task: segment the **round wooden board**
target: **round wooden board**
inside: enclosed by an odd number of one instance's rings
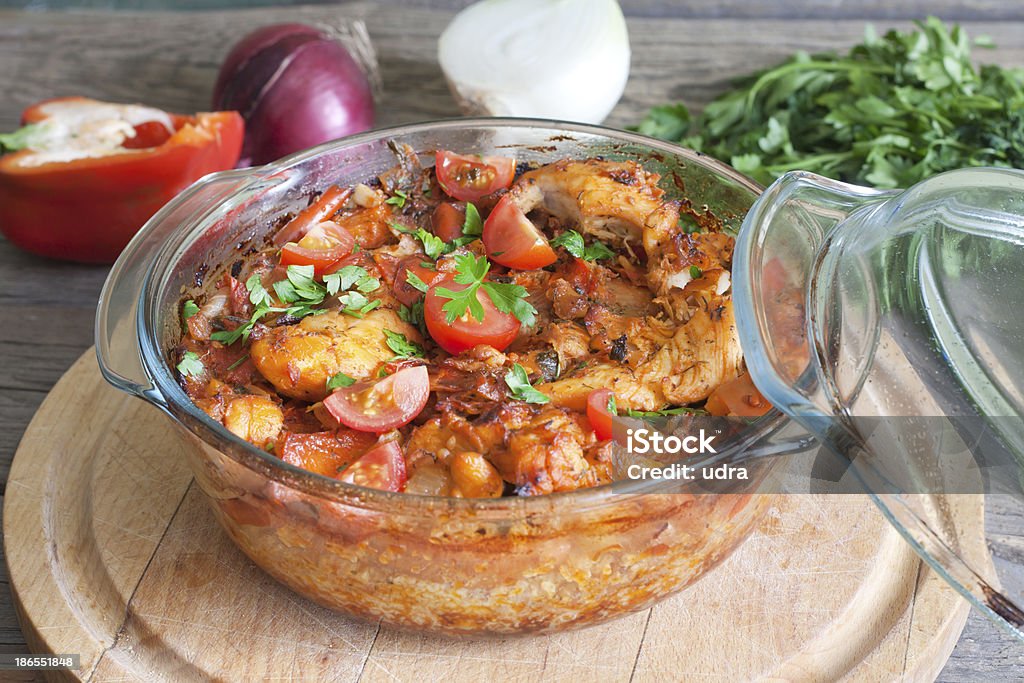
[[[956,642],[967,617],[969,605],[917,558],[865,496],[784,496],[751,538],[728,560],[693,587],[651,609],[597,627],[555,636],[474,641],[418,636],[352,620],[304,600],[274,582],[240,553],[216,524],[181,457],[174,429],[159,411],[106,385],[89,351],[61,378],[31,423],[14,460],[5,500],[4,533],[12,589],[26,639],[35,652],[81,654],[82,669],[68,674],[83,680],[202,680],[317,679],[375,681],[577,680],[620,681],[782,680],[833,681],[934,680]],[[980,497],[973,497],[959,513],[981,521]]]

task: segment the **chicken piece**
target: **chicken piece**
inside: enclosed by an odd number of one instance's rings
[[[576,414],[548,404],[538,411],[528,423],[514,430],[510,430],[506,450],[491,453],[491,461],[503,478],[516,485],[519,495],[537,495],[592,486],[598,483],[598,473],[594,471],[586,457],[586,449],[597,440],[584,415]]]
[[[562,160],[523,174],[509,191],[524,214],[540,208],[581,231],[618,248],[627,243],[640,244],[649,228],[664,232],[678,223],[678,204],[662,201],[663,191],[657,187],[658,175],[647,171],[634,161],[616,162],[591,159],[586,161]]]
[[[327,394],[326,383],[330,377],[341,372],[357,380],[370,378],[379,364],[392,358],[395,354],[387,345],[384,330],[403,334],[411,341],[422,343],[422,337],[416,328],[401,320],[397,313],[391,309],[377,308],[361,319],[335,311],[303,318],[298,324],[272,328],[251,344],[250,355],[260,373],[283,395],[312,402],[322,400]]]
[[[649,266],[647,279],[650,290],[660,297],[678,297],[672,310],[684,308],[679,302],[694,295],[719,296],[727,292],[731,285],[729,271],[734,243],[733,238],[723,233],[682,233],[678,229],[652,237],[659,232],[652,229],[644,239],[650,241]]]
[[[230,431],[241,438],[261,448],[265,447],[276,439],[283,425],[283,414],[280,406],[266,396],[244,395],[233,398],[227,404],[223,418],[223,424]]]
[[[687,323],[679,327],[673,336],[653,357],[638,368],[637,379],[651,387],[659,387],[666,404],[683,405],[706,399],[718,385],[738,377],[743,361],[731,300],[719,298],[710,302],[707,308],[698,308]]]
[[[683,405],[703,400],[720,384],[738,376],[742,363],[742,354],[736,329],[731,300],[717,297],[707,308],[698,308],[686,324],[677,326],[672,323],[649,318],[645,321],[606,314],[603,331],[596,329],[591,344],[600,349],[611,338],[610,361],[584,366],[555,382],[538,385],[537,389],[551,397],[554,404],[576,410],[585,410],[588,395],[594,389],[607,388],[615,392],[617,404],[622,408],[650,411],[662,409],[666,404]],[[615,363],[615,345],[620,339],[628,365]],[[623,336],[613,337],[621,331]]]
[[[488,345],[479,345],[456,356],[446,358],[440,362],[431,374],[430,390],[437,393],[439,410],[453,410],[465,414],[480,414],[502,401],[506,394],[504,376],[508,368],[507,356]]]
[[[449,467],[452,481],[455,485],[451,489],[450,494],[456,497],[477,498],[496,498],[502,495],[504,487],[503,480],[493,465],[480,453],[467,451],[456,454],[449,459]]]
[[[535,387],[550,398],[553,405],[576,411],[585,411],[589,394],[596,389],[607,388],[615,393],[617,405],[622,409],[657,410],[665,405],[664,396],[659,383],[647,383],[641,380],[638,372],[626,366],[611,362],[584,364],[568,375],[554,382],[540,384]]]
[[[275,452],[282,460],[298,467],[335,479],[342,470],[377,444],[377,435],[344,428],[333,431],[298,434],[283,432],[277,437]]]
[[[557,354],[558,359],[559,375],[565,372],[590,356],[590,338],[585,328],[575,322],[562,321],[548,325],[540,336],[543,341],[547,342]]]

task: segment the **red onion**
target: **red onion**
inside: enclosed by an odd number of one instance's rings
[[[263,164],[300,150],[334,139],[369,129],[373,125],[374,109],[370,83],[359,66],[343,45],[316,28],[300,24],[281,24],[264,27],[247,35],[230,51],[221,68],[214,91],[213,110],[238,110],[246,121],[245,136],[239,166]]]

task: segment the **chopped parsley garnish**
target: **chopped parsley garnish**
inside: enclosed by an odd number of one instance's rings
[[[593,261],[615,257],[616,253],[600,241],[595,241],[589,246],[585,245],[583,237],[580,233],[574,230],[568,230],[550,241],[551,246],[563,246],[572,256],[589,261]]]
[[[528,374],[522,365],[515,363],[505,376],[505,381],[512,394],[513,398],[528,403],[542,404],[547,403],[551,400],[549,397],[533,387],[529,380]]]
[[[607,403],[607,408],[608,412],[612,415],[618,415],[617,403],[614,394],[610,394]]]
[[[204,367],[198,355],[191,351],[186,351],[183,355],[182,360],[177,364],[176,368],[183,376],[190,377],[199,377],[204,371]]]
[[[400,319],[403,321],[416,326],[420,330],[421,334],[427,334],[424,317],[424,306],[423,301],[417,301],[411,306],[401,305],[398,312]]]
[[[691,278],[695,279],[702,278],[703,272],[699,267],[695,265],[691,265],[689,269],[689,273]]]
[[[191,299],[184,302],[182,310],[182,316],[183,322],[188,320],[199,312],[199,306]]]
[[[383,331],[386,338],[386,345],[396,354],[396,358],[423,357],[424,353],[424,348],[417,343],[409,340],[404,334],[395,332],[386,328]]]
[[[468,312],[478,321],[482,322],[484,317],[484,309],[477,296],[478,291],[483,290],[499,311],[512,314],[523,324],[528,326],[535,323],[537,310],[526,300],[527,291],[523,286],[507,283],[487,282],[483,281],[491,266],[484,256],[477,257],[471,254],[460,254],[455,257],[457,270],[454,280],[457,284],[469,285],[460,291],[439,287],[436,291],[437,295],[450,300],[441,308],[446,314],[446,320],[449,325]]]
[[[253,273],[246,281],[245,285],[248,292],[250,302],[255,306],[263,306],[270,307],[273,303],[271,296],[263,286],[259,273]]]
[[[231,371],[241,366],[244,362],[249,356],[248,354],[244,354],[229,366],[227,367],[227,371]]]
[[[406,270],[406,282],[419,291],[425,293],[429,289],[428,285],[411,270]]]
[[[466,203],[466,216],[463,225],[463,234],[466,236],[477,237],[482,235],[483,223],[478,210],[473,203]]]
[[[636,418],[654,418],[684,414],[707,415],[706,411],[699,409],[683,407],[677,407],[673,408],[668,408],[656,411],[626,410],[626,416]]]
[[[435,261],[442,256],[470,243],[479,238],[479,234],[466,234],[451,241],[446,242],[423,228],[411,229],[397,222],[391,222],[391,227],[395,230],[416,237],[422,243],[424,252],[429,259]],[[479,214],[476,212],[476,219],[479,223]],[[482,222],[479,228],[482,234]],[[467,209],[467,222],[469,213]]]
[[[353,385],[356,381],[355,379],[342,372],[338,372],[330,377],[327,381],[326,385],[327,391],[333,391],[334,389],[347,387]]]
[[[403,208],[408,198],[407,194],[401,190],[395,190],[394,195],[385,201],[385,203],[399,208]]]
[[[375,291],[379,288],[380,284],[379,280],[369,275],[365,269],[359,266],[349,265],[342,268],[336,272],[323,276],[327,291],[332,296],[341,291],[345,291],[354,286],[361,292],[368,293]]]
[[[350,291],[338,298],[344,313],[359,318],[381,305],[380,299],[368,300],[366,296],[357,291]]]
[[[422,228],[419,228],[414,235],[420,240],[423,245],[424,251],[428,258],[435,260],[445,253],[447,245],[442,239],[428,232]]]

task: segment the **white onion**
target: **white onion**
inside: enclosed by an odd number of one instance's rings
[[[468,7],[457,15],[441,36],[439,44],[439,61],[453,94],[465,112],[471,114],[549,118],[590,123],[602,122],[622,96],[629,73],[630,51],[626,24],[617,0],[483,0]]]

